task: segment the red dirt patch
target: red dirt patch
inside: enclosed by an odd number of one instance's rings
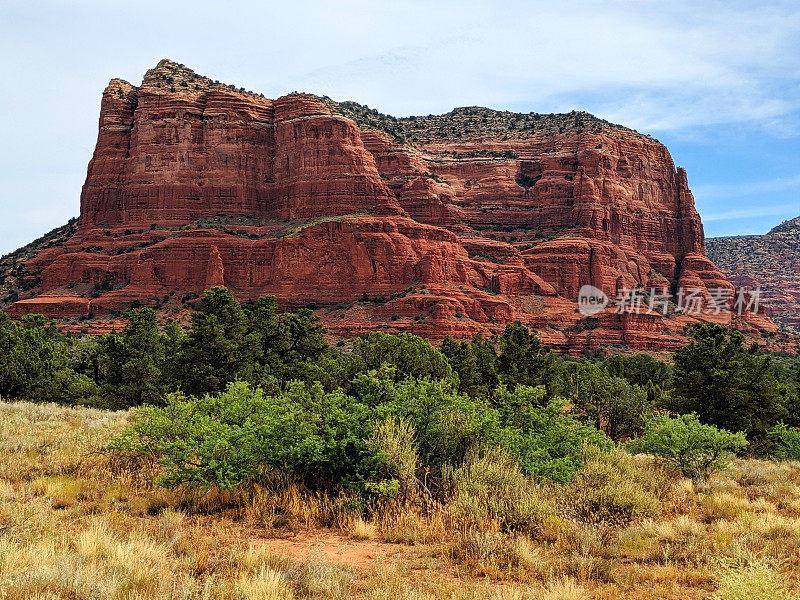
[[[369,568],[376,557],[389,558],[402,552],[405,547],[395,544],[390,544],[374,541],[352,539],[343,534],[327,530],[312,533],[302,533],[290,538],[257,539],[256,543],[263,545],[276,555],[302,561],[312,556],[317,556],[327,561],[335,562],[356,568]]]

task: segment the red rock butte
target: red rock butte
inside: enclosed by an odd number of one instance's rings
[[[694,318],[683,314],[617,314],[612,305],[590,320],[582,320],[575,301],[581,285],[592,284],[613,299],[621,289],[639,286],[674,294],[680,287],[733,287],[705,254],[703,229],[683,169],[676,169],[667,149],[655,139],[580,112],[559,115],[519,114],[469,106],[438,116],[393,118],[352,102],[338,103],[324,97],[296,93],[273,100],[199,76],[182,65],[164,59],[146,73],[139,88],[115,78],[103,92],[97,143],[81,194],[80,217],[72,234],[26,257],[22,268],[34,281],[6,310],[11,314],[40,313],[63,318],[94,319],[126,309],[134,302],[161,306],[216,285],[227,285],[241,301],[271,293],[287,308],[314,304],[333,334],[348,338],[370,330],[411,331],[433,339],[499,332],[508,322],[519,321],[537,330],[546,342],[567,352],[614,344],[647,350],[671,349],[683,343],[682,329]],[[711,316],[745,328],[775,328],[766,317]]]

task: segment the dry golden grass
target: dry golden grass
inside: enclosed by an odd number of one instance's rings
[[[632,520],[594,519],[585,507],[607,500],[620,503],[613,493],[601,496],[582,491],[577,504],[572,486],[537,487],[536,524],[523,532],[507,531],[491,510],[465,520],[463,510],[410,503],[356,515],[347,496],[310,493],[277,475],[270,487],[196,493],[167,491],[153,486],[157,466],[134,458],[100,452],[109,437],[126,426],[127,413],[24,403],[0,403],[0,600],[43,599],[276,599],[324,598],[490,600],[558,600],[680,598],[734,600],[751,597],[786,600],[796,598],[800,580],[800,463],[740,460],[705,483],[669,477],[651,486],[658,476],[650,464],[636,465],[641,488],[654,496]],[[279,542],[288,540],[305,551],[282,552]],[[592,473],[603,473],[606,466],[595,464]],[[614,455],[612,465],[629,459]]]
[[[378,538],[379,533],[375,524],[367,521],[362,517],[358,516],[353,519],[346,530],[353,538],[363,540],[374,540]]]

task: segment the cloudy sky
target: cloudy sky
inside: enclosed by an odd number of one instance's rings
[[[666,143],[678,165],[685,166],[708,236],[764,232],[783,220],[800,215],[800,4],[796,0],[771,2],[627,0],[516,2],[340,0],[336,2],[202,2],[16,1],[0,0],[0,229],[0,254],[8,252],[78,215],[80,190],[95,141],[101,91],[112,76],[139,83],[144,71],[166,56],[200,73],[274,97],[296,90],[355,100],[394,115],[441,113],[457,106],[478,105],[519,111],[558,112],[580,109],[645,132]]]

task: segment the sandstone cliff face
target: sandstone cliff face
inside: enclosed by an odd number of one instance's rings
[[[310,97],[292,96],[273,101],[217,84],[164,60],[146,74],[141,87],[136,88],[120,80],[112,80],[103,95],[98,140],[81,197],[81,225],[121,226],[182,224],[217,214],[295,219],[397,206],[377,172],[372,155],[364,150],[358,128],[352,121],[332,115],[325,105]]]
[[[778,225],[765,235],[755,235],[712,238],[708,240],[709,254],[720,267],[731,282],[738,286],[761,289],[760,301],[767,314],[778,324],[800,332],[800,216]]]
[[[74,235],[26,260],[24,268],[38,278],[32,291],[7,309],[11,313],[41,312],[61,317],[91,317],[123,310],[135,301],[158,305],[223,283],[243,299],[274,293],[284,306],[317,305],[333,333],[347,336],[378,328],[413,331],[435,338],[497,332],[514,319],[538,329],[546,341],[567,351],[613,344],[653,350],[679,346],[683,326],[694,318],[684,315],[616,315],[612,306],[584,327],[574,301],[581,286],[593,284],[611,297],[634,285],[673,293],[680,287],[732,287],[705,254],[702,226],[683,169],[676,169],[665,147],[650,138],[579,112],[568,115],[520,115],[470,107],[437,117],[394,119],[356,105],[298,93],[272,100],[204,78],[166,59],[146,74],[140,87],[113,79],[103,94],[97,144],[82,192],[80,220]]]

